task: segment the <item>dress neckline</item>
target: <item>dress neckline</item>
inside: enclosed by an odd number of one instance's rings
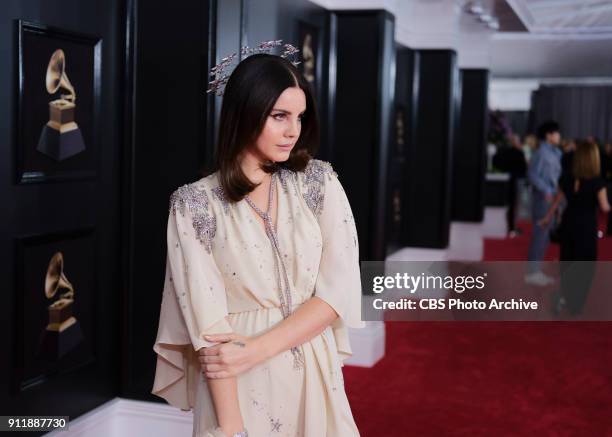
[[[289,317],[293,311],[293,306],[291,292],[291,287],[286,266],[281,251],[277,229],[279,222],[281,202],[277,198],[277,223],[275,228],[270,215],[272,208],[274,192],[278,192],[276,185],[276,173],[272,173],[268,197],[268,206],[265,212],[260,210],[251,200],[248,196],[245,196],[246,203],[264,220],[266,236],[271,243],[275,258],[275,265],[279,298],[281,305],[281,310],[283,314],[283,319]],[[296,345],[290,349],[294,357],[294,369],[304,368],[304,358],[300,349]]]
[[[274,200],[273,198],[276,192],[276,224],[272,221],[273,217],[270,218],[270,222],[272,229],[277,236],[281,214],[281,206],[280,191],[277,186],[277,180],[278,176],[276,173],[272,173],[268,195],[268,211],[261,211],[251,200],[246,194],[244,198],[246,206],[249,210],[249,214],[255,215],[254,220],[256,225],[263,233],[265,238],[268,239],[266,227],[265,223],[266,221],[265,215],[271,212],[272,208],[271,207]],[[264,220],[264,228],[262,228],[258,220],[256,220],[257,216]]]

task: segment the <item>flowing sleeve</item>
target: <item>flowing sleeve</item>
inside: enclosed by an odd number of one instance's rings
[[[169,404],[185,410],[191,409],[195,404],[195,392],[200,371],[196,350],[218,344],[204,340],[204,336],[209,334],[234,332],[226,318],[228,314],[224,283],[212,253],[212,242],[216,229],[215,217],[210,211],[206,191],[191,184],[180,188],[171,195],[167,232],[167,252],[165,278],[157,337],[153,348],[157,355],[156,371],[152,393],[165,399]]]
[[[314,295],[320,298],[330,305],[339,316],[331,325],[341,360],[350,357],[352,353],[349,342],[347,327],[362,328],[366,325],[361,319],[361,298],[362,294],[359,261],[359,246],[354,218],[348,199],[336,173],[328,162],[313,159],[306,170],[305,178],[307,187],[306,202],[312,210],[318,221],[322,237],[322,251],[318,274],[315,283]]]

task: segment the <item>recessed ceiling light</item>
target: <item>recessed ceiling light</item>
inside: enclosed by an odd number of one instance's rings
[[[484,12],[484,9],[480,3],[474,2],[468,3],[467,10],[470,14],[479,15]]]

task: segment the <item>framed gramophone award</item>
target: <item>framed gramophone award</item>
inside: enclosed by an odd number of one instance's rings
[[[14,349],[12,354],[13,360],[12,393],[23,391],[51,380],[57,375],[69,373],[95,362],[95,349],[97,273],[95,269],[95,229],[89,227],[56,233],[23,236],[16,239],[16,272],[17,276],[14,314],[16,324]]]
[[[321,86],[322,54],[320,34],[320,29],[315,25],[311,23],[303,21],[298,21],[298,37],[301,61],[298,68],[312,88],[316,95],[318,101],[322,101]]]
[[[99,133],[97,127],[100,111],[101,38],[79,34],[19,20],[15,22],[18,29],[17,115],[16,144],[16,183],[29,183],[63,180],[86,179],[95,177],[96,159]]]

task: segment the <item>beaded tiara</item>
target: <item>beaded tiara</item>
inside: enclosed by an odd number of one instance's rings
[[[279,56],[287,59],[295,66],[301,63],[296,59],[299,49],[288,43],[282,45],[282,40],[262,41],[258,46],[252,48],[248,46],[243,46],[240,51],[241,58],[243,59],[251,55],[261,53],[270,53],[276,47],[282,46],[282,52]],[[215,78],[209,82],[209,86],[206,93],[214,92],[218,96],[222,96],[224,91],[225,86],[234,67],[233,63],[238,53],[234,53],[221,59],[221,61],[210,70],[210,76]]]

